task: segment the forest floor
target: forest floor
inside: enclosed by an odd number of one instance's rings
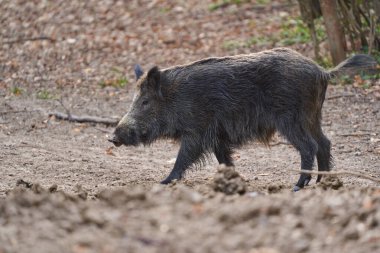
[[[208,57],[254,52],[279,46],[288,46],[312,58],[312,44],[299,41],[290,42],[284,33],[284,24],[295,25],[299,14],[297,6],[286,1],[250,1],[246,3],[218,5],[214,2],[197,0],[181,1],[109,1],[39,1],[5,0],[0,3],[0,252],[234,252],[269,253],[292,252],[380,252],[380,188],[378,183],[348,175],[326,179],[318,185],[314,179],[307,188],[293,194],[291,190],[299,175],[290,169],[300,169],[300,156],[281,136],[276,136],[269,148],[255,141],[234,152],[235,171],[241,176],[230,180],[220,172],[215,158],[211,158],[204,167],[187,173],[185,179],[172,185],[164,186],[158,183],[172,170],[179,144],[169,140],[158,141],[151,146],[113,148],[106,138],[114,129],[102,125],[74,123],[48,117],[49,112],[69,110],[73,114],[106,117],[119,117],[126,113],[134,92],[133,65],[138,62],[146,69],[155,65],[166,67]],[[355,171],[380,179],[380,80],[369,81],[356,77],[352,85],[329,85],[323,111],[323,130],[332,142],[335,170]],[[247,193],[230,195],[216,191],[215,184],[221,181],[245,185]],[[326,54],[326,43],[321,44],[321,53]]]

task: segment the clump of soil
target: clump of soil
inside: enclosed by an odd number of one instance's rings
[[[87,191],[85,191],[81,185],[76,185],[73,190],[74,194],[69,194],[63,191],[58,191],[58,186],[57,184],[53,184],[47,188],[42,186],[38,183],[34,183],[26,181],[23,179],[18,179],[16,182],[16,186],[6,192],[7,197],[8,196],[20,196],[24,194],[24,193],[29,194],[45,195],[49,194],[58,193],[65,197],[65,198],[72,199],[78,199],[86,200],[88,195]]]
[[[245,193],[246,191],[246,184],[245,180],[241,177],[239,173],[235,171],[233,167],[227,167],[223,165],[219,167],[215,176],[212,184],[212,188],[217,192],[221,192],[226,194],[227,195],[240,194],[240,195]]]
[[[268,193],[277,193],[281,191],[284,187],[283,185],[276,184],[273,184],[269,185],[267,189],[268,191]]]
[[[22,180],[24,179],[19,179],[18,181],[17,179],[16,186],[27,187],[25,188],[30,188],[34,185],[32,183]]]
[[[321,180],[320,185],[324,190],[331,189],[337,190],[343,187],[343,183],[338,177],[334,176],[326,176]]]
[[[16,184],[15,188],[12,189],[7,192],[7,194],[11,194],[13,192],[19,192],[31,190],[33,193],[40,194],[46,192],[56,192],[57,190],[57,185],[55,184],[51,185],[48,189],[43,188],[39,183],[34,183],[26,181],[22,179],[18,179],[16,182]]]
[[[253,197],[248,195],[228,197],[218,194],[211,197],[204,197],[194,190],[178,182],[175,187],[156,185],[148,190],[140,186],[114,190],[103,190],[96,194],[96,201],[90,199],[84,200],[79,196],[60,191],[52,193],[41,187],[42,191],[37,193],[28,188],[23,191],[15,191],[0,201],[0,222],[1,226],[0,241],[0,252],[124,252],[255,252],[259,253],[296,252],[379,252],[380,214],[380,192],[378,188],[346,191],[326,190],[302,191],[295,194],[287,191],[278,193]],[[222,170],[218,175],[236,175],[230,170]]]
[[[108,203],[111,206],[116,206],[127,203],[131,201],[145,201],[146,199],[146,193],[142,188],[138,187],[126,191],[121,189],[117,190],[104,190],[95,195],[98,199]]]

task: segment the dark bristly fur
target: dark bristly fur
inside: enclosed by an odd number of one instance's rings
[[[175,179],[181,179],[186,169],[203,158],[206,153],[214,153],[218,161],[229,166],[233,165],[231,154],[234,149],[251,140],[257,140],[267,144],[276,130],[282,135],[300,152],[302,170],[311,170],[316,155],[319,171],[329,171],[331,166],[330,142],[323,133],[321,127],[321,111],[329,78],[346,68],[370,66],[376,64],[371,57],[362,55],[353,56],[329,72],[319,66],[311,60],[292,50],[283,47],[254,54],[205,59],[188,64],[160,70],[155,66],[145,75],[138,65],[135,70],[138,81],[138,92],[129,111],[116,127],[112,141],[117,145],[136,145],[140,143],[148,144],[159,138],[173,138],[181,141],[179,153],[172,172],[162,183],[168,183]],[[296,186],[301,188],[310,181],[310,175],[301,174]]]

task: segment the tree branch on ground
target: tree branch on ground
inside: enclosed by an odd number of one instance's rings
[[[91,123],[104,124],[108,126],[116,126],[118,123],[120,119],[105,118],[93,116],[83,115],[85,116],[79,116],[71,114],[67,114],[59,112],[51,112],[48,114],[50,118],[54,116],[56,119],[69,121],[70,122],[87,123]]]
[[[331,100],[340,98],[345,97],[352,97],[356,95],[354,94],[342,94],[338,95],[332,96],[326,98],[326,100]]]

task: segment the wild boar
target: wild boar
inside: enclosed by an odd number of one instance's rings
[[[339,72],[351,68],[363,67],[377,65],[372,57],[365,55],[356,55],[343,62],[333,69],[328,71],[324,69],[311,60],[292,50],[283,47],[271,50],[244,55],[207,58],[184,65],[176,66],[160,70],[157,66],[144,73],[138,65],[135,69],[137,81],[137,92],[128,113],[121,119],[110,139],[116,146],[127,145],[149,144],[159,138],[172,138],[180,141],[180,149],[173,170],[161,183],[166,184],[182,178],[186,169],[195,163],[203,160],[207,154],[214,153],[219,163],[233,166],[231,155],[234,149],[252,140],[257,140],[267,145],[276,130],[290,142],[301,155],[301,170],[311,170],[316,155],[319,171],[329,171],[331,167],[330,141],[324,134],[321,127],[321,112],[325,97],[328,81]],[[293,190],[298,190],[308,184],[311,179],[311,174],[301,174]],[[317,182],[322,178],[318,175]]]

